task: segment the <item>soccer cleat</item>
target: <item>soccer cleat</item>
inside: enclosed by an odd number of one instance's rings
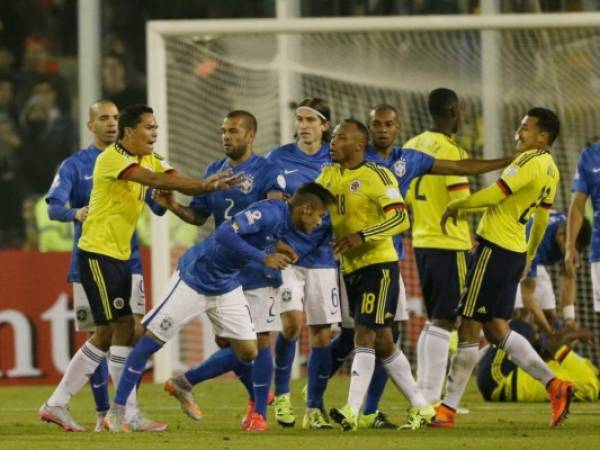
[[[177,377],[173,377],[166,381],[164,386],[164,390],[177,399],[180,403],[182,411],[187,415],[194,420],[202,420],[203,413],[195,401],[192,388],[182,375]]]
[[[355,431],[358,427],[358,414],[348,405],[343,406],[345,407],[339,408],[332,408],[329,413],[332,420],[341,425],[343,431]]]
[[[275,417],[277,421],[281,426],[286,427],[294,427],[296,418],[292,408],[290,398],[290,393],[275,396],[273,404],[275,411]]]
[[[38,412],[38,415],[43,421],[56,424],[67,431],[77,432],[81,432],[85,431],[83,427],[78,424],[71,416],[68,406],[51,406],[46,403],[44,403]]]
[[[241,427],[244,431],[245,430],[247,429],[251,421],[253,412],[254,412],[254,403],[252,400],[248,400],[246,413],[243,418],[241,422]]]
[[[376,411],[375,413],[364,415],[359,416],[358,421],[358,427],[361,428],[388,429],[397,429],[398,426],[390,422],[386,415],[380,411]]]
[[[408,410],[409,415],[406,423],[405,423],[399,427],[402,430],[416,430],[428,425],[429,425],[436,416],[436,411],[431,405],[427,405],[429,406],[419,408],[413,407]]]
[[[168,428],[167,424],[151,420],[145,417],[142,413],[138,411],[138,412],[134,417],[129,423],[129,430],[136,432],[163,432]]]
[[[114,432],[129,432],[130,430],[128,425],[125,419],[125,405],[121,405],[113,404],[103,420],[103,425],[105,429]]]
[[[245,430],[249,432],[259,432],[268,431],[268,424],[265,418],[260,414],[256,412],[253,412],[249,424]]]
[[[454,428],[456,417],[457,414],[455,410],[441,403],[435,408],[435,417],[429,424],[430,427],[437,428]]]
[[[275,397],[274,391],[272,390],[270,390],[268,394],[267,404],[270,405],[272,405],[274,401]]]
[[[547,389],[549,394],[551,405],[552,414],[551,419],[550,426],[555,427],[561,425],[566,419],[569,413],[569,408],[574,395],[575,387],[571,382],[555,378],[550,381]]]
[[[332,429],[333,427],[326,419],[323,414],[321,410],[316,408],[308,408],[304,416],[302,427],[304,429]]]
[[[106,411],[97,411],[96,414],[96,423],[94,431],[97,432],[102,432],[106,430],[104,430],[103,421],[105,417],[108,412],[108,410],[104,410]]]

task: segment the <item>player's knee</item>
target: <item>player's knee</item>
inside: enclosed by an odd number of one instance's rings
[[[284,325],[282,329],[282,333],[286,339],[291,340],[295,339],[299,336],[301,329],[301,325],[296,322],[290,322],[285,325]]]
[[[93,335],[91,336],[90,341],[94,346],[103,351],[108,351],[110,347],[112,338],[112,331],[110,326],[98,326],[95,331]]]
[[[257,345],[259,350],[266,348],[270,348],[272,343],[271,334],[270,332],[260,332],[262,333],[257,333]]]
[[[459,342],[476,342],[479,340],[481,331],[481,325],[477,322],[471,319],[464,318],[458,330]]]
[[[256,359],[258,353],[257,346],[255,345],[253,346],[245,346],[236,350],[236,353],[239,359],[245,362],[250,362]]]
[[[327,325],[310,326],[310,342],[312,347],[323,347],[329,345],[331,341],[331,326],[327,324]]]
[[[374,331],[366,327],[361,325],[357,325],[355,332],[355,339],[354,337],[356,347],[362,347],[375,348],[375,343],[376,335]]]

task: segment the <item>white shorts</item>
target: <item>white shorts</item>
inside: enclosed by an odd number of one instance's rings
[[[307,325],[319,325],[337,323],[341,321],[340,305],[339,300],[338,271],[334,268],[308,268],[292,265],[282,271],[283,285],[277,290],[282,314],[289,311],[305,311]]]
[[[72,282],[75,316],[75,327],[76,331],[94,332],[95,326],[88,300],[82,285],[80,282]],[[133,314],[144,315],[146,311],[146,306],[143,275],[139,274],[132,274],[132,280],[130,306]]]
[[[600,262],[591,262],[591,277],[593,294],[594,312],[600,312]]]
[[[268,332],[281,330],[281,325],[279,307],[279,302],[277,298],[278,289],[271,286],[243,291],[250,307],[251,316],[255,327],[256,333]]]
[[[354,324],[353,314],[350,310],[348,302],[348,298],[343,277],[340,281],[341,303],[342,328],[347,328],[354,329]],[[394,321],[405,321],[409,319],[409,314],[407,306],[406,290],[401,274],[399,280],[399,293],[397,306],[395,314]]]
[[[222,295],[211,296],[198,293],[184,282],[179,276],[179,272],[175,272],[171,279],[161,302],[143,318],[142,323],[155,335],[165,342],[175,336],[182,327],[202,313],[206,313],[213,327],[214,334],[221,337],[242,340],[256,340],[256,335],[250,312],[250,308],[240,287]]]
[[[534,294],[536,302],[542,310],[552,310],[556,308],[556,300],[551,279],[545,267],[541,265],[537,265],[537,270],[536,285]],[[524,308],[522,297],[520,284],[517,290],[514,309]]]

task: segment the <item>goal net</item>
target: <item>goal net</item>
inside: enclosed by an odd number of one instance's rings
[[[561,119],[562,133],[552,149],[562,176],[555,208],[567,211],[571,182],[580,149],[600,131],[600,14],[560,14],[480,17],[451,16],[348,19],[319,19],[151,22],[148,28],[149,80],[150,103],[155,109],[160,124],[159,146],[174,166],[188,175],[199,176],[210,161],[221,157],[220,128],[224,115],[235,108],[249,110],[259,119],[255,149],[259,154],[292,139],[294,102],[306,96],[321,97],[331,102],[333,122],[349,116],[365,120],[372,106],[384,102],[398,107],[402,128],[398,145],[430,126],[426,98],[431,89],[447,86],[457,92],[465,101],[465,119],[457,139],[473,157],[493,157],[514,152],[514,133],[521,118],[531,106],[546,106],[556,111]],[[158,366],[168,369],[197,362],[214,348],[209,325],[199,320],[188,326],[168,357]],[[404,349],[412,360],[424,315],[409,237],[406,258],[400,269],[408,290],[411,318],[404,330]],[[179,255],[191,241],[171,245],[166,225],[158,223],[154,226],[153,269],[155,302]],[[589,270],[585,267],[578,275],[577,321],[600,334],[599,316],[593,313]],[[582,348],[582,353],[600,363],[600,349]],[[493,178],[474,177],[472,187],[478,188]],[[209,226],[199,230],[198,239],[210,231]],[[305,341],[301,352],[308,351]]]

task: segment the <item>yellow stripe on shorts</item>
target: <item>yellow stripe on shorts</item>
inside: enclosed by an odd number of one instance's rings
[[[390,283],[390,270],[385,268],[382,272],[382,278],[380,284],[380,288],[378,300],[377,305],[377,310],[376,314],[375,323],[380,324],[385,323],[385,310],[387,295],[389,289]]]
[[[472,280],[470,285],[466,303],[462,314],[467,317],[472,317],[476,305],[476,301],[480,291],[482,282],[492,251],[489,247],[485,247],[482,252],[476,266]]]
[[[466,278],[467,270],[466,258],[464,252],[460,251],[456,253],[457,263],[457,267],[459,287],[459,296],[464,291]]]
[[[110,304],[104,280],[98,261],[90,258],[89,263],[94,279],[98,287],[102,303],[103,309],[105,313],[107,320],[112,320],[112,313],[110,308]]]

